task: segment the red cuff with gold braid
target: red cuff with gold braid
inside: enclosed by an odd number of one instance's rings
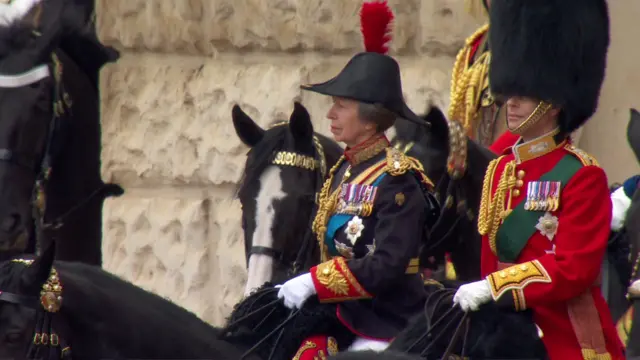
[[[310,273],[320,302],[337,302],[349,300],[368,299],[372,297],[357,280],[348,267],[343,257],[336,257],[331,260],[320,264],[310,269]]]
[[[293,360],[308,360],[327,359],[327,357],[337,355],[339,349],[335,338],[322,335],[317,335],[305,339],[300,347],[292,359]]]

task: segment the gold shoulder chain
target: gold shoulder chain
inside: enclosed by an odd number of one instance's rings
[[[472,131],[477,113],[478,104],[480,101],[482,92],[488,84],[487,76],[491,57],[489,51],[482,54],[470,67],[468,64],[473,42],[489,30],[489,24],[485,24],[465,40],[465,46],[461,49],[457,55],[453,69],[452,76],[450,97],[451,101],[447,118],[460,121],[467,132]]]
[[[594,157],[583,150],[578,148],[571,144],[567,144],[565,147],[566,150],[573,155],[585,166],[599,166],[598,162]]]
[[[312,225],[312,230],[316,235],[320,250],[321,250],[321,261],[325,261],[328,260],[328,250],[324,241],[324,237],[327,230],[327,225],[329,217],[335,208],[337,203],[341,187],[342,186],[337,186],[335,191],[331,194],[330,193],[331,185],[333,181],[334,175],[337,170],[342,164],[346,158],[343,154],[338,160],[334,166],[330,169],[329,174],[322,187],[318,197],[318,209]],[[343,182],[345,181],[348,176],[343,177]]]
[[[496,237],[501,221],[509,214],[510,210],[505,207],[505,203],[507,192],[514,188],[516,182],[515,171],[515,161],[509,161],[506,165],[500,177],[493,199],[491,198],[492,194],[491,190],[497,166],[504,156],[501,156],[490,163],[485,174],[482,191],[478,223],[479,234],[488,236],[491,250],[495,255],[497,252],[496,241]]]

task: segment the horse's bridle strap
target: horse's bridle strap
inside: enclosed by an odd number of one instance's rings
[[[0,88],[16,88],[32,84],[37,82],[50,76],[50,68],[45,64],[34,68],[24,73],[17,75],[0,75]]]
[[[28,307],[35,308],[39,305],[39,301],[37,297],[19,295],[14,293],[2,292],[0,290],[0,302],[6,302],[11,303],[19,305],[23,305]]]
[[[257,254],[266,255],[275,258],[281,258],[282,254],[280,251],[274,249],[269,247],[257,246],[252,246],[250,250],[250,254]]]

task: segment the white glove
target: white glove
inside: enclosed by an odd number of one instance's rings
[[[460,286],[453,299],[454,305],[458,304],[464,312],[473,311],[477,311],[481,305],[486,303],[492,300],[491,290],[487,281],[488,280],[482,280]]]
[[[316,290],[310,273],[305,273],[287,281],[281,286],[277,296],[279,299],[284,298],[284,304],[288,309],[301,308],[302,304],[311,296],[316,294]]]

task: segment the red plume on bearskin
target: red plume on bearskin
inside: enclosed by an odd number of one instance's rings
[[[366,52],[375,52],[383,54],[387,53],[389,49],[388,44],[392,39],[390,26],[391,22],[394,18],[394,16],[386,1],[380,2],[367,2],[363,3],[360,14],[361,28]]]

